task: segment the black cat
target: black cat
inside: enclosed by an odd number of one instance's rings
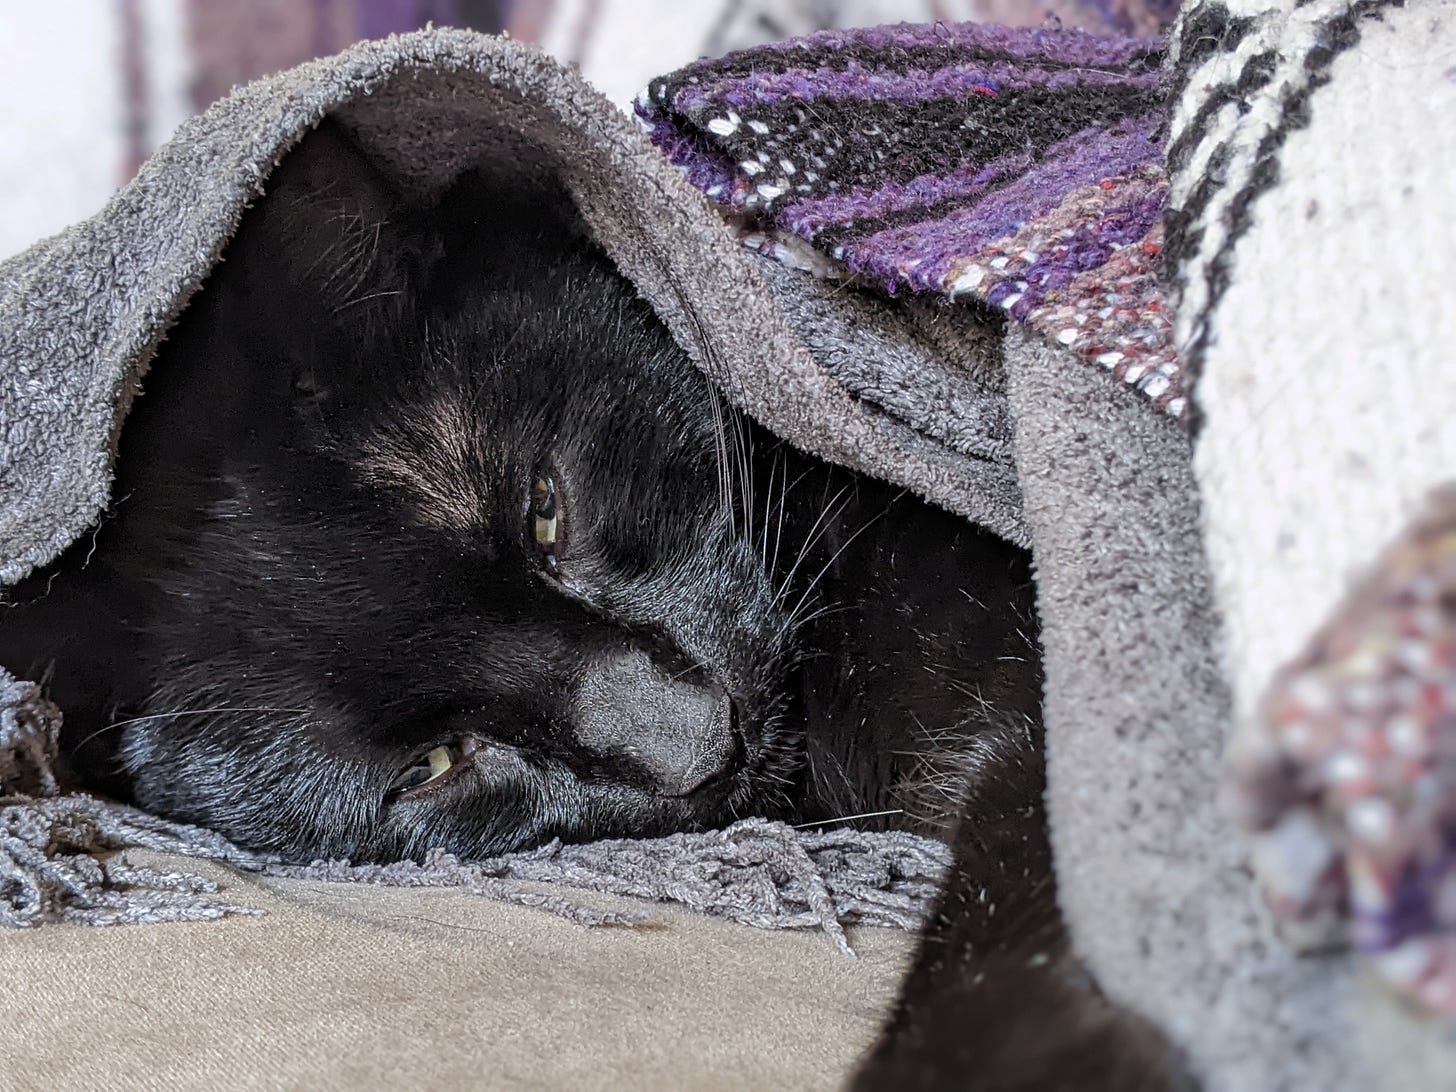
[[[77,781],[291,859],[417,857],[436,845],[473,858],[540,843],[713,827],[748,814],[955,832],[957,865],[889,1033],[858,1078],[863,1086],[1162,1087],[1167,1078],[1157,1040],[1101,1000],[1070,958],[1056,903],[1041,800],[1040,671],[1029,559],[1019,550],[892,487],[830,467],[774,439],[724,402],[576,223],[566,203],[471,176],[430,207],[408,206],[331,124],[286,159],[213,275],[163,345],[122,436],[115,500],[98,533],[16,591],[0,625],[0,664],[46,682],[65,714],[64,747]]]

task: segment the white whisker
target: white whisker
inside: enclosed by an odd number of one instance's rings
[[[904,809],[888,809],[880,811],[865,812],[828,818],[800,824],[795,824],[793,829],[801,829],[833,823],[844,822],[859,819],[879,817],[891,815],[904,814]]]
[[[146,715],[119,720],[94,731],[77,744],[76,751],[87,743],[106,732],[128,725],[156,720],[188,716],[227,713],[256,713],[307,714],[310,710],[298,708],[272,707],[241,707],[222,706],[200,709],[191,709]]]

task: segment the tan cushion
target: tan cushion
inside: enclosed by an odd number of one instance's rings
[[[891,930],[851,930],[859,959],[846,958],[824,934],[761,931],[659,906],[649,906],[655,924],[637,929],[580,927],[534,909],[489,902],[459,890],[382,888],[242,876],[220,866],[188,861],[185,867],[219,881],[235,900],[268,910],[268,916],[183,925],[0,931],[0,1087],[255,1087],[830,1088],[837,1086],[874,1035],[914,944],[912,936]],[[594,905],[628,907],[630,901],[581,892]],[[166,860],[135,853],[138,864]]]

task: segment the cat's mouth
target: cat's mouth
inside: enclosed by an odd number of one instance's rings
[[[771,701],[759,709],[759,714],[738,737],[744,746],[737,767],[729,777],[714,783],[722,786],[722,821],[732,821],[749,814],[778,815],[788,805],[788,791],[804,762],[802,733],[792,727],[794,720],[778,701]]]

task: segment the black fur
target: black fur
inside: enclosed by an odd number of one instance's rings
[[[883,1088],[911,1076],[922,1086],[1037,1087],[1047,1073],[1076,1087],[1162,1087],[1156,1041],[1101,1000],[1071,962],[1056,906],[1041,800],[1040,671],[1029,560],[1023,552],[891,487],[826,466],[775,440],[723,403],[628,284],[579,232],[566,205],[470,176],[430,206],[407,205],[331,125],[294,152],[162,349],[121,439],[116,499],[96,535],[19,589],[0,624],[0,664],[46,681],[67,715],[63,741],[78,780],[289,859],[418,857],[434,846],[476,858],[542,842],[715,826],[748,813],[957,833],[957,865],[895,1020],[859,1081]],[[451,773],[424,784],[423,757],[443,745]]]

